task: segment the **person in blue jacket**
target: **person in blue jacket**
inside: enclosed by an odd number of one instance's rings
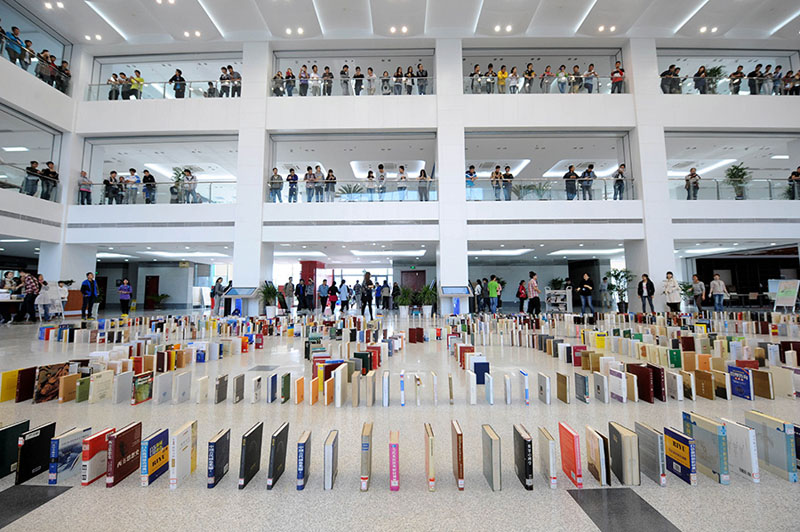
[[[381,308],[382,296],[382,285],[380,284],[376,284],[375,293],[375,297],[376,309],[380,309]]]
[[[83,299],[81,313],[82,311],[82,319],[93,319],[92,313],[93,305],[99,294],[97,284],[94,278],[94,274],[90,272],[86,274],[86,280],[84,280],[81,286],[81,292]]]

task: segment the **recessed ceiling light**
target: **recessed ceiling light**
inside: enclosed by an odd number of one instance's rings
[[[201,36],[201,32],[199,30],[195,30],[194,34],[196,37],[200,37]]]
[[[506,32],[510,32],[512,31],[512,27],[511,25],[507,25],[505,28]]]
[[[390,33],[394,34],[397,31],[395,26],[391,26],[393,27],[390,27]]]
[[[598,31],[601,32],[603,32],[605,30],[605,26],[603,25],[602,25],[598,27]]]
[[[36,251],[40,251],[40,248],[39,247],[35,247],[34,250]]]
[[[18,243],[27,242],[30,240],[26,239],[0,239],[0,242],[5,243]]]
[[[623,243],[619,243],[618,246],[621,247],[623,246]]]
[[[45,2],[44,5],[46,9],[51,9],[53,8],[52,3],[48,2]]]
[[[502,250],[476,250],[468,251],[468,254],[471,254],[479,256],[520,256],[531,251],[527,249],[504,249]]]
[[[578,247],[582,247],[585,245],[582,243],[578,245],[580,246]]]
[[[496,25],[494,28],[495,33],[496,32],[500,32],[501,31],[501,27],[500,25]]]
[[[5,248],[0,248],[0,251],[5,251]]]
[[[189,37],[190,35],[188,31],[184,31],[184,35],[185,37]]]
[[[549,255],[560,255],[564,256],[569,255],[584,255],[588,254],[588,251],[580,249],[562,249],[549,253]],[[609,255],[616,254],[622,252],[622,250],[612,248],[610,249],[601,249],[593,250],[592,253],[599,255]]]
[[[500,244],[501,249],[502,248],[506,246],[504,244]]]
[[[175,0],[168,0],[168,3],[172,5],[176,4],[175,3]]]
[[[186,250],[190,249],[190,246],[185,246],[185,249],[188,249]]]
[[[146,247],[147,250],[151,250],[153,248],[149,247]]]
[[[124,262],[129,262],[129,259],[124,259]]]
[[[111,247],[108,247],[109,250],[113,250],[115,248]]]
[[[3,151],[10,152],[26,152],[30,150],[26,147],[2,147]]]
[[[789,159],[789,155],[774,155],[770,157],[772,158],[770,159],[777,160],[787,160]]]
[[[96,34],[95,37],[95,39],[99,41],[100,40],[102,40],[102,36],[98,34]]]
[[[705,33],[707,31],[707,27],[706,26],[702,26],[699,31],[701,32],[699,33]]]
[[[302,27],[298,27],[297,29],[297,33],[300,35],[301,35],[305,32],[304,31]]]
[[[407,26],[402,26],[401,31],[403,33],[407,33],[408,31],[408,30]]]
[[[718,28],[716,27],[712,27],[711,31],[712,33],[716,33],[718,30]]]
[[[724,247],[715,247],[711,248],[692,249],[686,250],[686,253],[691,254],[696,254],[715,253],[722,252],[730,250],[730,248]]]
[[[302,248],[305,249],[308,247],[306,245],[302,245]]]
[[[56,6],[63,9],[64,8],[64,4],[61,2],[56,2]]]
[[[738,243],[733,243],[734,246],[738,246],[740,244]]]
[[[91,36],[87,35],[85,35],[85,39],[88,41],[91,41]]]
[[[162,5],[162,0],[156,0],[156,3],[160,5],[161,3]]]
[[[544,244],[539,244],[539,247],[544,247]]]
[[[775,246],[776,244],[777,243],[774,242],[770,243],[770,246]]]
[[[156,260],[158,259],[153,259],[154,262],[158,261]]]
[[[224,249],[228,249],[228,246],[224,246]]]
[[[616,28],[615,26],[611,26],[609,29],[610,32],[615,32]]]
[[[427,247],[423,244],[420,246],[423,248]]]

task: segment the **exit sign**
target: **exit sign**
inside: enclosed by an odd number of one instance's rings
[[[410,267],[411,270],[415,270],[417,268],[413,265],[411,266]]]

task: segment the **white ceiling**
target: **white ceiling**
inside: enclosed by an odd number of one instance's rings
[[[740,39],[797,39],[800,28],[800,8],[796,0],[235,0],[161,0],[64,0],[64,9],[46,9],[43,0],[18,0],[27,8],[74,42],[105,45],[121,43],[144,44],[258,40],[269,39],[291,41],[325,38],[385,38],[394,40],[421,37],[598,37],[613,36],[698,38],[701,26],[709,28],[702,36],[712,41]],[[84,35],[93,36],[91,41],[84,41]],[[103,38],[98,42],[93,38],[97,34]]]

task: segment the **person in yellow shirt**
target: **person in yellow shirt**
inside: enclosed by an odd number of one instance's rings
[[[498,93],[502,94],[506,92],[506,81],[509,75],[509,74],[506,68],[506,65],[502,65],[499,72],[497,73],[498,83]]]
[[[129,78],[131,85],[131,91],[130,95],[135,97],[138,100],[142,98],[142,92],[144,81],[139,70],[135,70],[134,75]]]

